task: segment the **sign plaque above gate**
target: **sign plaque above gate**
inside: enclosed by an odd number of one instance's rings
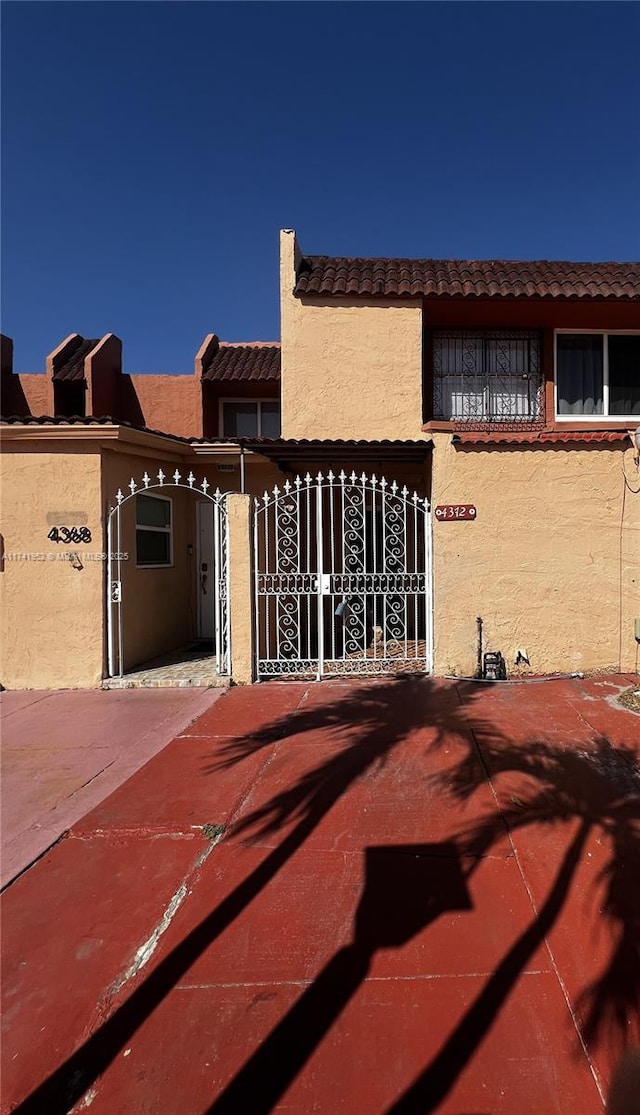
[[[438,521],[471,520],[475,520],[477,512],[474,505],[440,505],[435,508],[434,515]]]

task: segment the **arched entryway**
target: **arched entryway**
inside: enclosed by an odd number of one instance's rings
[[[211,520],[198,512],[198,629],[212,634],[217,672],[228,677],[231,671],[228,605],[228,580],[226,492],[212,488],[206,477],[198,481],[191,470],[184,478],[178,468],[169,477],[160,467],[153,477],[146,470],[138,482],[133,476],[126,486],[128,492],[119,488],[107,511],[107,568],[106,591],[107,641],[107,676],[122,678],[125,669],[127,636],[124,609],[126,588],[125,564],[131,557],[124,548],[123,527],[123,507],[136,499],[135,534],[135,568],[151,570],[171,565],[172,551],[171,493],[179,490],[191,492],[197,500],[211,508]],[[209,535],[212,560],[204,560],[200,548]],[[161,606],[171,608],[172,602],[169,597]]]

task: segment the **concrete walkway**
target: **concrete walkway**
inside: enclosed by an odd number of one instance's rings
[[[627,1042],[640,1039],[637,1015],[640,839],[635,827],[640,807],[640,717],[615,702],[633,678],[488,685],[421,679],[272,684],[232,690],[82,820],[3,894],[3,1112],[195,1115],[262,1115],[275,1110],[292,1115],[426,1115],[594,1115],[603,1111],[608,1082]]]
[[[69,827],[132,775],[195,718],[212,706],[220,692],[205,689],[110,693],[73,690],[53,692],[39,691],[3,692],[0,696],[2,751],[2,838],[1,883],[3,888],[57,840]]]

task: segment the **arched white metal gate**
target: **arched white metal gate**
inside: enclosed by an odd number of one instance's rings
[[[139,483],[132,477],[128,485],[128,495],[119,489],[115,497],[115,503],[108,508],[107,521],[107,619],[108,677],[122,676],[124,660],[123,579],[122,506],[138,495],[160,489],[183,489],[193,492],[200,500],[204,498],[212,504],[214,520],[214,592],[212,600],[214,611],[213,623],[217,672],[222,675],[230,675],[231,669],[228,605],[228,558],[226,493],[216,489],[212,492],[206,477],[198,484],[192,472],[183,480],[178,468],[169,478],[161,468],[153,479],[146,470]]]
[[[322,676],[432,671],[432,633],[431,520],[427,499],[376,476],[329,473],[287,481],[257,501],[254,520],[257,677],[264,678],[287,675]]]

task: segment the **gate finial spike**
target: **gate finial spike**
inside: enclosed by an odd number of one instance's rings
[[[341,482],[343,485],[346,479],[346,475],[343,469],[341,469],[338,478]]]
[[[328,480],[331,485],[335,479],[335,477],[331,469],[330,469],[328,473],[327,474],[327,480]]]
[[[398,490],[398,486],[395,480],[391,483],[390,490],[393,495],[395,495],[396,494]]]
[[[374,488],[377,484],[377,478],[375,473],[372,473],[371,478],[371,483]]]
[[[121,489],[118,489],[118,491],[116,494],[116,499],[119,506],[123,501],[125,497]]]
[[[176,469],[173,475],[173,480],[177,486],[181,478],[181,474],[179,472],[177,466]]]
[[[304,482],[308,485],[307,486],[311,484],[312,482],[312,478],[308,470],[304,478]]]
[[[273,493],[275,498],[277,500],[280,494],[280,490],[276,483],[273,489]]]
[[[190,470],[187,480],[188,483],[190,488],[192,488],[195,481],[195,478],[192,471]]]
[[[137,485],[133,477],[130,480],[130,481],[128,486],[130,490],[132,495],[134,494],[137,488]]]
[[[302,481],[299,475],[296,475],[294,481],[295,487],[299,490],[302,484]]]
[[[164,485],[165,475],[162,470],[161,468],[160,468],[157,475],[157,478],[161,487]]]
[[[363,484],[365,484],[367,480],[368,479],[366,474],[363,469],[360,479]]]
[[[387,485],[387,481],[385,477],[383,475],[380,480],[380,486],[382,489],[386,489]]]
[[[319,470],[317,475],[316,480],[318,484],[321,484],[324,478],[322,472],[320,471]]]
[[[284,488],[284,492],[288,495],[291,490],[291,486],[290,482],[287,478],[285,481]]]
[[[207,491],[210,486],[210,485],[206,477],[204,477],[201,486],[202,489],[206,496]]]
[[[409,493],[409,491],[406,486],[406,483],[401,490],[401,495],[406,499]]]
[[[357,477],[354,470],[353,469],[351,475],[349,479],[352,484],[355,484],[357,480]]]
[[[150,485],[151,479],[148,474],[146,470],[142,478],[144,485],[145,489],[146,488]]]

